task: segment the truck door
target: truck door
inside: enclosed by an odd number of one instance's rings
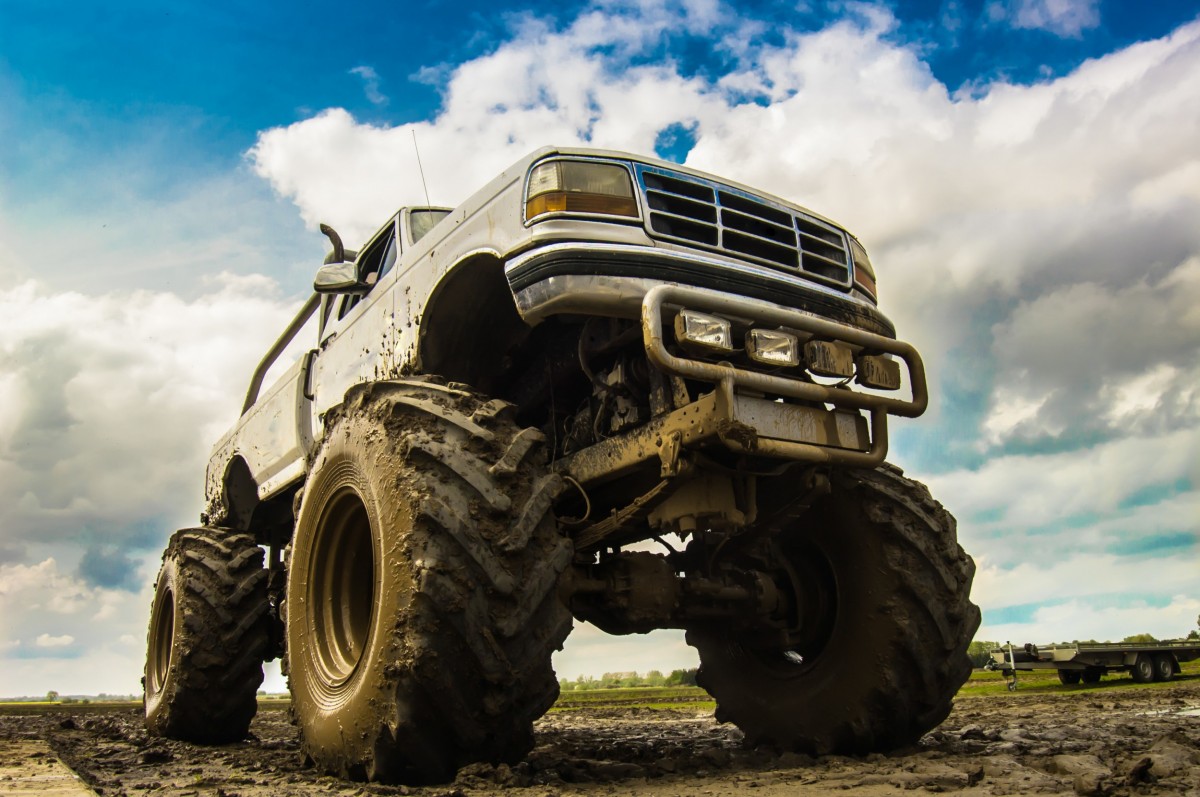
[[[399,255],[400,245],[397,235],[397,217],[393,217],[362,250],[357,260],[360,281],[373,287],[367,294],[334,295],[321,309],[320,339],[318,354],[312,368],[313,411],[318,418],[330,408],[341,402],[347,390],[356,383],[383,378],[391,371],[394,336],[394,320],[392,290],[374,290],[380,279],[392,270]]]

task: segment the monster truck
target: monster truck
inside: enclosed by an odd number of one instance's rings
[[[816,753],[866,753],[911,743],[942,720],[971,668],[965,651],[980,618],[968,595],[975,565],[957,544],[954,520],[923,486],[886,462],[888,415],[918,417],[928,404],[922,360],[877,307],[875,272],[861,243],[839,225],[780,198],[675,164],[603,150],[547,148],[520,160],[457,208],[404,207],[354,253],[326,226],[333,249],[316,275],[313,294],[254,372],[240,419],[212,451],[202,525],[177,532],[166,550],[152,608],[145,679],[146,722],[152,733],[210,743],[237,741],[247,733],[265,660],[281,656],[306,757],[344,777],[409,782],[443,782],[466,762],[518,761],[532,746],[532,725],[559,692],[551,662],[578,617],[616,635],[682,628],[701,659],[697,680],[717,700],[717,719],[740,726],[748,743]],[[265,374],[315,313],[315,344],[264,391]]]

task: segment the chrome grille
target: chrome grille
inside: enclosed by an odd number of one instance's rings
[[[653,237],[719,251],[740,258],[767,264],[780,270],[799,274],[842,286],[850,285],[850,257],[845,233],[828,223],[757,196],[721,184],[684,174],[639,164],[636,171],[647,209],[646,230]]]

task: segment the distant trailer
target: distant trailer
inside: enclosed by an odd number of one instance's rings
[[[1017,671],[1056,670],[1061,682],[1066,685],[1098,683],[1106,673],[1129,671],[1136,682],[1167,681],[1181,672],[1180,664],[1200,657],[1200,640],[1180,640],[1152,643],[1077,643],[1040,646],[1028,644],[1016,648],[1009,642],[1005,647],[992,650],[987,669],[1000,670],[1007,679],[1009,691],[1017,689]]]

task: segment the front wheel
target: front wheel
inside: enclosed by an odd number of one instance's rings
[[[543,472],[542,435],[514,425],[510,405],[432,383],[412,381],[369,385],[352,389],[344,405],[327,416],[328,432],[304,491],[289,568],[285,617],[293,711],[301,729],[303,750],[320,768],[354,779],[431,783],[452,779],[457,768],[473,761],[515,762],[532,748],[532,722],[550,708],[559,691],[550,660],[570,630],[571,616],[557,595],[557,580],[571,559],[571,543],[559,535],[550,509],[561,481]]]
[[[972,671],[966,649],[980,620],[979,610],[968,599],[975,564],[957,544],[954,519],[931,497],[925,487],[887,466],[878,470],[834,473],[831,492],[777,536],[777,558],[795,594],[792,642],[784,647],[768,645],[752,634],[716,625],[690,628],[686,639],[700,652],[701,665],[696,680],[717,700],[717,719],[741,727],[748,742],[818,754],[879,752],[914,742],[948,716],[953,696]]]

